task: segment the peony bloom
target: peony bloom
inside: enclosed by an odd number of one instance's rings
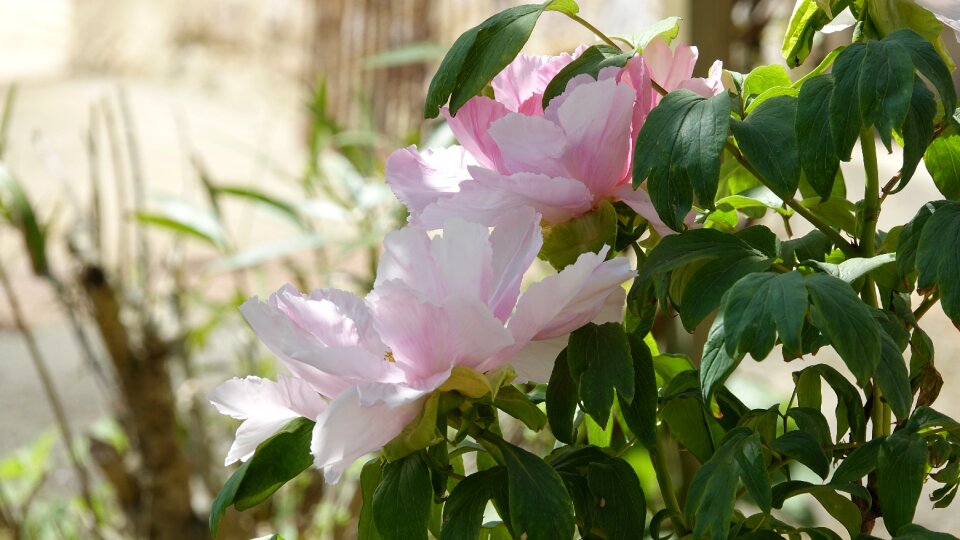
[[[697,48],[680,45],[675,51],[658,39],[649,44],[643,54],[634,57],[622,68],[607,68],[595,79],[586,74],[572,78],[562,95],[555,97],[544,110],[530,103],[540,103],[549,78],[546,73],[555,74],[566,60],[532,62],[529,57],[520,57],[493,81],[496,100],[481,95],[469,101],[454,118],[445,113],[449,124],[462,146],[420,152],[413,146],[394,152],[387,161],[387,180],[398,198],[411,210],[411,222],[433,229],[450,217],[457,216],[492,226],[504,212],[525,206],[536,209],[548,224],[560,223],[587,213],[604,200],[623,200],[662,234],[670,232],[657,215],[645,191],[631,188],[631,162],[635,138],[645,119],[661,98],[651,81],[669,91],[686,88],[710,97],[722,91],[722,65],[716,62],[708,79],[690,78],[697,58]]]
[[[409,227],[388,235],[373,291],[363,300],[346,292],[326,289],[303,295],[287,285],[262,303],[254,297],[240,309],[266,346],[278,356],[294,377],[275,383],[252,377],[225,382],[210,397],[221,412],[244,419],[226,462],[249,458],[256,446],[292,417],[303,415],[316,419],[311,450],[317,465],[331,483],[357,458],[379,449],[395,437],[419,414],[427,397],[448,379],[454,366],[462,366],[482,373],[510,363],[521,379],[545,383],[568,333],[588,322],[619,320],[625,294],[620,285],[634,275],[626,258],[603,261],[607,251],[581,254],[577,262],[520,292],[520,281],[541,247],[540,216],[527,208],[507,214],[491,233],[487,227],[457,219],[445,221],[441,235],[430,238],[425,231]]]

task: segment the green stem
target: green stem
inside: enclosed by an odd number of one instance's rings
[[[577,15],[572,15],[568,13],[564,13],[574,21],[580,24],[593,33],[608,45],[619,50],[620,48],[613,40],[591,24]]]
[[[938,302],[940,297],[939,292],[935,292],[924,299],[918,307],[914,312],[914,317],[917,321],[924,316],[927,311],[931,308]]]
[[[857,250],[838,232],[800,203],[791,197],[783,199],[784,203],[822,232],[836,245],[846,254],[855,254]],[[737,148],[733,144],[728,141],[725,148],[736,158],[744,168],[754,176],[766,187],[772,191],[776,192],[770,183],[751,165]]]
[[[656,438],[656,447],[650,452],[650,456],[664,503],[667,509],[671,511],[671,519],[676,530],[676,535],[678,538],[683,536],[687,531],[677,497],[673,488],[673,484],[663,445],[663,439],[662,434],[658,434]]]

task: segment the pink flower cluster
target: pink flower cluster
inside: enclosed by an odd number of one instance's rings
[[[357,458],[384,447],[419,415],[425,400],[461,366],[482,373],[510,364],[521,381],[547,382],[556,356],[565,346],[568,334],[588,322],[621,321],[625,293],[621,285],[635,275],[624,257],[605,260],[609,248],[580,255],[575,263],[520,292],[522,279],[543,245],[541,222],[558,223],[586,213],[603,199],[623,200],[657,227],[662,227],[644,191],[630,188],[632,144],[645,117],[660,99],[651,81],[668,90],[688,88],[709,96],[721,90],[719,65],[715,65],[709,79],[690,79],[697,49],[681,46],[674,51],[658,40],[620,69],[603,70],[597,79],[579,75],[544,110],[541,97],[548,83],[575,55],[520,57],[493,80],[495,99],[477,96],[447,120],[462,146],[419,152],[413,147],[394,152],[387,164],[388,181],[399,199],[410,208],[412,225],[387,235],[373,290],[364,298],[337,289],[320,289],[305,295],[286,285],[264,302],[253,297],[240,310],[263,342],[291,373],[275,381],[254,377],[226,381],[209,396],[221,413],[243,420],[225,463],[250,458],[258,446],[296,416],[316,420],[310,452],[331,483]]]
[[[387,180],[397,197],[409,208],[411,223],[436,228],[448,217],[456,216],[491,225],[507,211],[521,207],[534,207],[548,224],[560,223],[589,212],[602,200],[623,200],[663,235],[670,230],[660,221],[645,191],[631,188],[632,153],[639,128],[661,98],[653,83],[668,91],[687,89],[708,97],[723,91],[721,62],[714,63],[708,79],[690,78],[697,59],[697,48],[680,45],[675,51],[659,38],[620,68],[605,68],[596,79],[586,74],[573,77],[562,94],[551,100],[545,110],[541,105],[544,91],[550,80],[580,52],[551,57],[521,55],[492,81],[495,99],[480,95],[470,100],[453,116],[443,112],[460,146],[420,151],[414,146],[394,152],[387,161]]]

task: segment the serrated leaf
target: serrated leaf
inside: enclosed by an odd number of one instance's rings
[[[788,432],[771,442],[770,447],[775,451],[799,462],[824,479],[829,475],[829,459],[815,437],[808,433],[799,430]]]
[[[630,58],[634,55],[633,51],[625,52],[605,44],[598,44],[585,49],[579,56],[560,70],[547,85],[543,92],[542,105],[545,110],[552,99],[562,94],[571,79],[582,74],[587,74],[596,79],[600,71],[607,67],[623,67]]]
[[[619,458],[612,458],[603,463],[591,463],[588,467],[587,478],[589,490],[598,503],[599,508],[595,509],[600,528],[608,539],[631,539],[643,536],[646,511],[645,498],[636,474],[630,464]]]
[[[720,155],[726,141],[730,117],[730,99],[726,93],[706,99],[687,89],[669,93],[649,115],[639,133],[634,154],[633,185],[638,188],[644,180],[648,180],[648,190],[657,213],[669,227],[680,232],[684,227],[683,221],[692,206],[694,194],[701,207],[712,209],[718,186],[720,171]]]
[[[830,126],[830,116],[829,107],[834,88],[834,78],[829,75],[820,75],[807,80],[800,89],[797,106],[796,127],[799,160],[808,182],[824,200],[830,197],[839,167],[839,163]]]
[[[642,339],[634,334],[628,335],[633,362],[634,380],[634,400],[628,403],[623,398],[619,400],[621,412],[628,427],[643,445],[649,449],[654,447],[656,442],[656,419],[658,399],[656,376],[651,352]]]
[[[503,441],[497,441],[497,446],[501,451],[508,474],[509,519],[511,532],[518,538],[523,537],[529,540],[549,540],[572,537],[574,532],[574,523],[573,504],[562,480],[554,469],[538,457],[524,450]]]
[[[440,107],[450,99],[450,112],[453,116],[471,98],[479,94],[488,83],[516,57],[528,39],[539,17],[547,5],[521,5],[504,10],[487,19],[479,25],[470,29],[459,37],[445,56],[430,84],[424,110],[424,117],[431,118],[438,116]]]
[[[571,220],[545,228],[543,232],[543,246],[538,256],[552,265],[558,271],[575,262],[582,253],[590,252],[597,253],[605,246],[613,246],[617,235],[617,214],[612,204],[606,200],[601,202],[595,210]]]
[[[389,540],[426,540],[433,496],[429,469],[420,454],[416,453],[383,466],[382,478],[373,495],[372,508],[376,526],[382,538]]]
[[[805,283],[810,299],[810,311],[813,324],[823,333],[857,379],[861,387],[865,386],[874,373],[880,357],[880,328],[868,308],[845,282],[824,274],[813,274],[805,277]]]
[[[576,380],[572,377],[567,358],[567,349],[564,349],[556,358],[547,389],[546,394],[546,403],[547,415],[552,433],[557,440],[572,445],[575,441],[575,432],[573,428],[573,419],[577,408],[579,389]]]
[[[632,401],[634,396],[634,383],[633,362],[629,341],[621,325],[614,323],[607,323],[600,325],[590,323],[570,334],[567,352],[567,361],[572,377],[577,382],[584,410],[604,427],[613,403],[615,391],[628,403]]]
[[[932,177],[937,188],[946,199],[960,200],[960,136],[952,129],[934,140],[925,151],[924,158],[925,166]]]
[[[461,480],[451,492],[443,510],[443,521],[439,540],[455,540],[477,537],[483,525],[483,515],[488,501],[492,499],[496,490],[501,490],[507,481],[506,469],[499,466],[472,474]]]
[[[921,435],[914,433],[897,432],[883,440],[880,446],[877,461],[877,470],[878,482],[877,491],[881,512],[888,530],[898,531],[901,527],[912,522],[925,478],[928,451],[926,443]]]
[[[758,360],[765,358],[772,349],[779,335],[788,354],[799,355],[801,348],[801,333],[807,306],[807,293],[804,279],[797,271],[783,274],[761,273],[750,274],[738,281],[726,294],[721,309],[724,321],[724,340],[726,353],[732,357],[743,357],[746,353]]]

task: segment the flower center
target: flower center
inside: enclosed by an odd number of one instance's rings
[[[384,359],[389,362],[393,363],[397,362],[396,361],[393,355],[392,351],[386,351],[384,355]]]

